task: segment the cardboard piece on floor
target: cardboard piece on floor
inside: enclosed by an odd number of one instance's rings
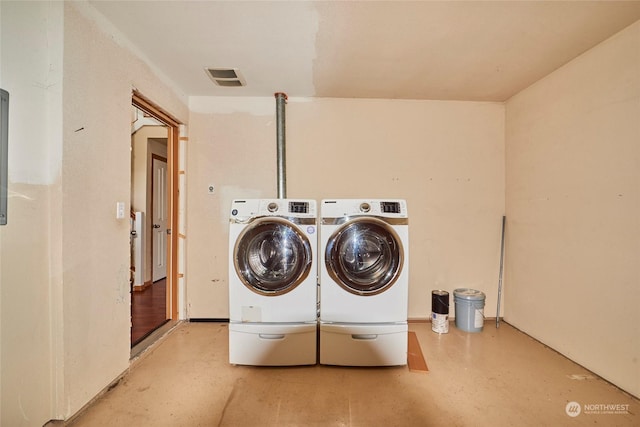
[[[416,333],[409,330],[408,335],[408,361],[407,359],[409,370],[413,372],[428,372],[428,368],[420,347],[419,342]]]

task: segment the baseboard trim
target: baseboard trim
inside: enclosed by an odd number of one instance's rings
[[[153,284],[151,281],[146,281],[144,284],[140,285],[134,285],[132,290],[136,292],[143,291],[149,287]]]

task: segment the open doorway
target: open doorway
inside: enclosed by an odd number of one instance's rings
[[[177,320],[177,242],[172,233],[177,227],[177,158],[178,122],[136,92],[132,99],[131,142],[131,331],[131,349],[153,339],[153,333],[168,322]]]

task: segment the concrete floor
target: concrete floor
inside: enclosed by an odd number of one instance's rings
[[[497,330],[494,321],[486,321],[483,332],[474,334],[460,331],[452,323],[448,334],[439,335],[432,332],[430,323],[410,323],[409,329],[416,333],[429,369],[428,373],[410,372],[407,367],[355,368],[320,366],[275,368],[235,366],[228,365],[228,329],[225,323],[182,323],[133,363],[130,370],[115,387],[105,393],[69,424],[75,427],[124,426],[367,426],[552,426],[579,425],[640,426],[640,401],[503,322]],[[567,403],[576,401],[582,413],[571,418],[566,411]]]

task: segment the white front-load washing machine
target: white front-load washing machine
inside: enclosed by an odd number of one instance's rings
[[[229,361],[233,364],[260,366],[282,366],[315,364],[317,347],[317,208],[315,200],[269,199],[233,200],[231,205],[229,239]]]
[[[407,207],[405,200],[337,199],[321,201],[319,262],[320,278],[320,363],[330,365],[357,366],[382,366],[407,365],[408,330],[407,326],[409,270],[408,258],[409,240]]]

